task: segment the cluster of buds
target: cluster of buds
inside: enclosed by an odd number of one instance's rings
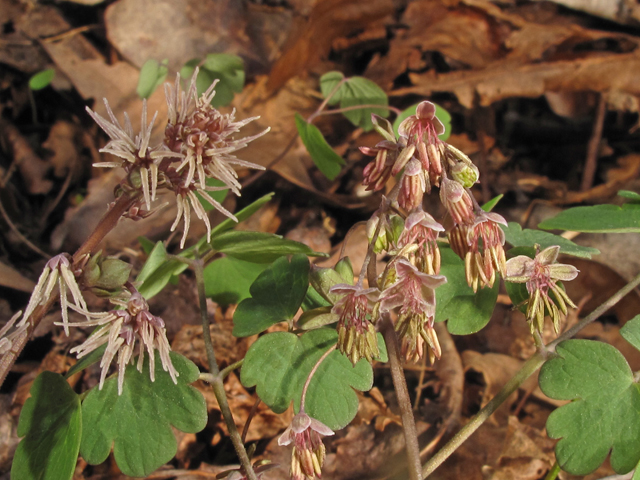
[[[208,216],[198,196],[202,198],[223,214],[235,220],[234,216],[209,194],[213,191],[230,189],[235,195],[240,195],[240,184],[234,166],[264,170],[262,166],[235,158],[234,152],[247,146],[249,142],[267,133],[267,129],[253,136],[234,138],[244,126],[259,117],[254,117],[239,121],[235,121],[235,112],[223,114],[210,105],[215,92],[215,82],[200,97],[196,92],[197,68],[186,91],[182,90],[179,74],[174,85],[166,84],[165,89],[169,117],[163,141],[158,145],[150,146],[151,134],[156,116],[147,124],[147,105],[144,101],[140,134],[135,134],[129,117],[125,114],[124,128],[118,121],[105,99],[108,120],[87,108],[89,114],[111,139],[100,151],[114,155],[120,160],[94,164],[100,167],[122,167],[127,174],[119,189],[118,194],[125,192],[140,198],[125,215],[132,219],[143,218],[151,212],[151,205],[161,188],[175,193],[178,211],[170,231],[175,230],[181,221],[185,224],[180,246],[184,248],[190,224],[192,212],[205,223],[210,240],[211,228]],[[206,182],[211,179],[221,182],[224,186],[211,186]]]
[[[567,305],[575,309],[576,306],[557,282],[574,280],[580,272],[572,265],[556,263],[560,248],[556,246],[551,246],[537,253],[533,259],[523,255],[517,256],[506,262],[506,281],[514,283],[525,283],[529,297],[526,301],[526,316],[532,332],[536,331],[543,332],[545,314],[551,317],[555,332],[559,331],[561,321],[567,313]]]

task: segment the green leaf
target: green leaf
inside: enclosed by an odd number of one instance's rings
[[[207,192],[211,197],[219,203],[222,203],[226,197],[228,193],[228,187],[222,190],[214,191]],[[196,192],[195,194],[202,205],[205,211],[208,212],[217,208],[208,201],[209,200],[204,199],[200,193]],[[212,187],[222,187],[226,185],[225,183],[215,178],[208,178],[204,181],[206,185]]]
[[[439,105],[434,103],[436,110],[435,115],[443,124],[445,128],[445,132],[438,137],[443,141],[446,141],[451,134],[451,117],[447,110],[446,110]],[[401,112],[393,123],[394,131],[398,137],[398,128],[402,121],[411,115],[415,115],[417,107],[421,103],[417,103]]]
[[[244,63],[241,57],[231,54],[217,53],[207,55],[202,66],[202,71],[208,73],[209,86],[215,79],[219,80],[215,88],[216,93],[211,103],[216,108],[230,104],[234,97],[234,92],[238,93],[241,92],[244,86],[245,78]]]
[[[67,372],[64,376],[65,379],[68,379],[75,374],[100,361],[108,344],[105,343],[77,361]]]
[[[303,330],[311,330],[323,327],[329,325],[338,321],[340,317],[337,314],[331,313],[332,306],[326,306],[305,311],[299,318],[297,322],[298,327]]]
[[[560,343],[556,348],[557,356],[543,364],[539,378],[540,387],[545,394],[553,399],[573,401],[553,411],[547,421],[547,430],[549,437],[560,440],[556,446],[556,457],[562,469],[574,475],[585,475],[597,469],[611,451],[611,466],[617,474],[624,474],[632,470],[640,460],[640,391],[633,378],[633,374],[628,364],[620,352],[609,344],[589,340],[570,340]]]
[[[227,218],[214,227],[212,228],[211,237],[213,238],[222,233],[232,229],[240,223],[248,218],[260,209],[265,204],[269,202],[273,197],[274,193],[272,192],[265,195],[252,203],[235,214],[238,221],[238,223],[231,219]],[[198,248],[206,242],[206,236],[198,242]]]
[[[101,391],[95,388],[88,394],[82,405],[83,434],[80,450],[82,456],[90,464],[100,464],[107,459],[112,447],[117,465],[125,475],[142,477],[146,476],[170,460],[177,452],[177,444],[171,426],[183,432],[194,433],[201,431],[206,425],[207,419],[206,403],[201,393],[189,384],[197,380],[199,375],[197,366],[181,355],[171,353],[172,362],[179,374],[177,386],[173,382],[169,374],[162,369],[159,355],[156,356],[155,382],[150,381],[148,357],[140,373],[134,365],[127,366],[122,395],[118,396],[118,380],[115,376],[106,381]]]
[[[637,193],[632,191],[625,190],[621,190],[619,191],[618,191],[617,195],[627,199],[631,200],[632,203],[640,203],[640,194]]]
[[[496,304],[500,280],[496,278],[493,288],[482,288],[476,293],[467,285],[463,261],[449,248],[440,247],[441,257],[441,269],[440,274],[447,277],[447,283],[440,286],[436,289],[436,312],[435,321],[441,321],[448,320],[447,327],[450,333],[458,335],[465,335],[477,332],[486,326],[490,319]]]
[[[212,262],[204,268],[204,279],[206,296],[218,303],[224,305],[237,304],[250,296],[250,286],[263,271],[267,268],[267,264],[258,264],[244,261],[231,257],[222,257]]]
[[[139,242],[143,251],[146,255],[149,255],[155,246],[156,244],[152,241],[146,237],[142,236],[136,237]]]
[[[39,72],[35,74],[30,78],[29,83],[30,88],[35,91],[43,89],[50,85],[55,75],[55,69],[50,68]]]
[[[244,300],[239,304],[234,314],[233,323],[234,321],[233,335],[237,337],[244,337],[260,333],[276,323],[291,320],[297,312],[307,291],[309,283],[309,262],[305,254],[295,254],[289,262],[285,256],[274,261],[272,265],[259,275],[250,288],[251,297]]]
[[[212,239],[211,245],[217,251],[239,259],[255,263],[270,263],[281,256],[301,253],[310,256],[321,256],[326,257],[327,255],[322,253],[316,252],[306,245],[292,240],[285,239],[281,236],[264,232],[244,231],[230,231],[219,235]]]
[[[560,236],[538,230],[524,229],[516,222],[509,222],[507,227],[500,225],[505,234],[506,242],[515,247],[540,245],[541,250],[554,245],[560,246],[560,252],[566,254],[590,259],[592,255],[596,255],[600,253],[598,249],[590,247],[585,247],[578,245],[571,241]]]
[[[608,233],[640,232],[640,204],[632,203],[627,203],[621,206],[605,204],[601,205],[575,207],[563,211],[556,216],[546,220],[539,224],[537,228],[548,229],[557,229],[581,232]]]
[[[333,329],[324,328],[310,331],[299,337],[292,333],[284,332],[269,333],[261,337],[251,346],[245,358],[241,373],[241,380],[244,386],[251,387],[256,386],[257,395],[276,413],[285,412],[292,400],[297,413],[303,386],[309,373],[321,356],[337,342],[337,332]],[[358,407],[358,398],[353,389],[364,391],[369,390],[373,383],[373,372],[370,364],[365,360],[360,360],[354,368],[348,358],[335,350],[321,363],[311,381],[306,398],[305,411],[334,430],[343,428],[355,417]]]
[[[344,75],[339,72],[334,71],[324,74],[320,79],[320,88],[324,97],[327,98],[338,84],[343,82],[328,102],[329,105],[335,105],[340,104],[340,108],[346,108],[361,105],[388,105],[388,98],[385,92],[374,82],[366,78],[357,76],[348,78],[344,81]],[[362,108],[348,111],[343,113],[354,125],[362,128],[366,131],[370,131],[373,127],[371,120],[371,115],[376,114],[382,117],[387,117],[389,113],[387,108]]]
[[[137,279],[140,284],[137,289],[145,299],[150,299],[161,291],[174,276],[178,275],[188,268],[188,265],[177,260],[167,260],[167,255],[163,243],[159,240],[151,252]],[[192,247],[180,253],[180,256],[185,256],[192,255],[193,247]]]
[[[305,312],[311,310],[322,307],[331,306],[333,305],[325,299],[311,284],[308,289],[302,304],[301,307]]]
[[[165,80],[168,74],[167,59],[160,63],[154,59],[150,59],[145,62],[141,68],[138,82],[136,90],[139,97],[145,99],[150,97],[153,93]]]
[[[636,315],[633,319],[630,320],[620,329],[620,333],[625,340],[626,340],[638,350],[640,350],[640,315]]]
[[[24,436],[15,453],[11,470],[11,478],[17,480],[68,480],[73,477],[78,455],[82,430],[82,414],[78,395],[74,392],[61,375],[44,370],[35,380],[30,391],[31,397],[27,399],[21,411],[17,432],[18,436]]]
[[[481,207],[485,212],[491,212],[496,205],[504,196],[504,194],[500,194],[498,195],[487,202]]]
[[[326,141],[318,128],[311,124],[307,123],[301,115],[296,112],[295,117],[296,127],[303,143],[315,164],[324,175],[331,180],[335,179],[340,172],[342,167],[347,164],[332,148]]]

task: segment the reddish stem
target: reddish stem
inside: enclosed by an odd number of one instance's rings
[[[102,218],[94,230],[73,256],[74,265],[81,261],[85,255],[93,253],[96,248],[108,233],[115,227],[122,216],[134,203],[137,199],[137,196],[132,196],[126,192],[121,195],[110,209]]]

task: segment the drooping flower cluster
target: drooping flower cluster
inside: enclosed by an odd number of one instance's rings
[[[160,189],[170,190],[175,194],[178,211],[171,230],[175,230],[182,220],[184,226],[181,247],[185,244],[191,220],[192,211],[206,225],[209,239],[212,231],[208,216],[198,195],[228,217],[235,220],[234,216],[209,194],[213,191],[228,189],[240,196],[240,184],[234,166],[263,170],[262,166],[236,158],[234,152],[245,147],[252,141],[266,133],[269,128],[253,136],[236,138],[242,127],[259,117],[254,117],[239,121],[235,121],[235,112],[223,114],[210,105],[215,92],[215,82],[199,97],[197,93],[196,80],[199,69],[196,69],[186,91],[182,90],[179,74],[174,85],[166,84],[165,89],[169,119],[163,143],[150,147],[152,129],[156,116],[147,125],[147,104],[143,103],[142,121],[140,133],[135,134],[129,117],[125,114],[124,128],[120,124],[105,100],[109,120],[86,108],[90,115],[111,139],[101,152],[110,153],[122,160],[95,164],[102,167],[122,167],[127,174],[126,181],[121,184],[121,190],[140,194],[141,201],[133,205],[127,215],[135,219],[144,217],[151,209],[151,205]],[[219,180],[224,186],[212,186],[207,183],[208,179]]]
[[[477,203],[469,190],[479,179],[479,170],[464,153],[438,138],[445,130],[443,125],[435,115],[436,109],[433,103],[426,101],[417,106],[416,113],[405,119],[398,128],[399,138],[395,136],[391,124],[384,119],[374,118],[374,127],[386,139],[372,148],[361,148],[364,154],[377,156],[365,169],[363,183],[370,190],[381,190],[391,176],[400,174],[396,201],[399,207],[410,213],[407,219],[413,229],[416,221],[412,215],[416,212],[423,216],[422,203],[424,194],[429,193],[434,186],[440,188],[440,198],[452,221],[447,231],[452,248],[465,262],[467,282],[476,292],[479,287],[493,286],[497,272],[505,274],[504,235],[499,225],[507,223],[499,214],[485,213]],[[418,242],[422,250],[416,264],[424,273],[437,273],[439,254],[435,240],[440,230],[431,228],[433,232]],[[378,215],[380,221],[384,226],[390,222]]]
[[[150,379],[155,381],[155,351],[157,350],[164,370],[168,372],[176,384],[178,374],[171,361],[170,354],[170,347],[167,339],[164,321],[160,318],[151,314],[146,300],[133,288],[125,300],[112,299],[111,301],[123,309],[104,312],[94,312],[80,311],[88,318],[85,322],[67,324],[76,327],[96,326],[98,327],[85,342],[71,349],[69,353],[76,353],[79,359],[94,351],[103,345],[107,346],[100,363],[101,371],[99,390],[102,388],[112,362],[117,355],[118,375],[118,393],[122,393],[125,369],[130,362],[135,352],[137,341],[140,345],[137,366],[138,370],[142,371],[146,349],[149,357]]]
[[[556,263],[560,248],[559,246],[551,246],[539,252],[533,259],[523,255],[512,258],[506,262],[506,280],[515,283],[525,283],[529,297],[527,301],[526,317],[530,325],[532,333],[536,331],[543,332],[545,314],[551,317],[555,332],[559,332],[560,322],[567,313],[567,305],[573,308],[577,308],[564,290],[556,282],[561,281],[569,281],[575,279],[580,271],[572,265]]]
[[[332,430],[322,423],[306,414],[302,407],[300,412],[294,416],[291,424],[279,438],[277,443],[281,446],[285,446],[293,443],[293,448],[290,472],[292,480],[312,480],[316,478],[321,478],[321,470],[325,458],[326,450],[321,438],[323,436],[330,436],[334,434]]]
[[[379,351],[375,328],[371,319],[373,305],[377,299],[379,293],[377,289],[373,288],[364,289],[360,283],[354,286],[346,284],[338,284],[330,288],[330,293],[343,296],[337,301],[332,309],[332,313],[337,314],[339,318],[337,329],[338,333],[338,350],[347,356],[354,365],[362,358],[366,358],[371,363],[375,357],[379,357]]]
[[[408,259],[400,257],[394,262],[395,280],[380,294],[380,311],[387,312],[399,306],[399,314],[396,323],[396,330],[400,339],[402,355],[408,360],[416,361],[423,357],[426,343],[429,358],[431,362],[440,357],[441,351],[434,329],[435,308],[436,304],[435,289],[447,281],[444,276],[422,273]]]

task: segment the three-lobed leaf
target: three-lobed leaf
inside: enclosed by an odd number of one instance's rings
[[[14,456],[10,478],[24,480],[67,480],[72,478],[76,465],[82,435],[82,416],[79,396],[74,392],[61,375],[44,370],[34,381],[30,391],[31,395],[24,404],[20,416],[17,434],[24,437],[18,446]]]
[[[324,175],[331,180],[335,179],[340,172],[342,167],[347,163],[333,149],[326,141],[319,129],[305,120],[300,114],[296,113],[295,118],[296,127],[302,141],[315,164]]]
[[[346,78],[339,72],[334,71],[324,74],[320,79],[320,88],[325,99],[338,87],[329,100],[328,105],[339,105],[342,109],[363,105],[375,105],[388,106],[388,98],[385,92],[374,81],[358,76]],[[374,108],[358,108],[343,112],[344,116],[350,120],[354,125],[362,128],[366,131],[373,130],[371,118],[372,113],[386,118],[389,113],[387,108]]]
[[[464,263],[450,248],[441,248],[441,269],[440,274],[447,277],[447,282],[436,289],[436,311],[435,320],[439,322],[447,320],[447,328],[451,334],[464,335],[474,333],[484,328],[491,318],[497,299],[500,281],[497,277],[492,288],[485,287],[480,289],[475,294],[466,281]]]
[[[290,263],[286,257],[277,258],[273,264],[259,275],[250,287],[251,298],[247,298],[239,304],[234,314],[233,336],[243,337],[260,333],[276,323],[291,320],[299,309],[307,291],[309,283],[309,262],[306,255],[296,254],[292,258]]]
[[[256,386],[257,395],[276,413],[284,412],[293,400],[295,412],[299,411],[302,390],[308,375],[321,356],[337,342],[337,333],[334,329],[322,328],[307,332],[299,337],[293,333],[283,332],[270,333],[261,337],[251,346],[245,358],[241,373],[241,382],[247,387]],[[305,406],[305,410],[310,416],[319,420],[334,430],[345,427],[356,415],[359,401],[354,389],[362,391],[369,390],[373,383],[373,372],[370,364],[365,360],[359,361],[354,368],[349,359],[338,351],[334,351],[322,362],[313,377],[308,389]]]
[[[538,244],[541,250],[554,245],[560,246],[560,252],[578,257],[590,259],[592,255],[596,255],[601,252],[596,248],[580,246],[569,240],[560,236],[538,230],[524,229],[516,222],[509,222],[508,226],[500,225],[505,234],[506,242],[515,247],[531,246]]]
[[[544,363],[540,373],[539,381],[542,391],[550,398],[573,401],[552,412],[547,421],[547,431],[550,438],[560,439],[556,446],[556,458],[562,469],[575,475],[585,475],[597,469],[611,451],[611,465],[616,473],[625,474],[634,468],[640,460],[640,391],[627,362],[620,352],[609,344],[588,340],[566,340],[556,347],[557,356]]]
[[[197,380],[199,373],[197,366],[181,355],[171,353],[171,359],[179,375],[175,385],[169,374],[162,369],[160,358],[156,355],[155,382],[151,382],[149,375],[149,363],[147,357],[141,373],[131,364],[126,369],[122,395],[118,396],[118,380],[115,376],[106,381],[102,390],[94,389],[88,394],[82,405],[82,419],[83,431],[80,453],[89,464],[99,464],[106,460],[112,448],[117,465],[125,475],[144,477],[170,460],[177,452],[177,443],[171,427],[189,433],[197,433],[206,426],[207,418],[206,403],[201,393],[189,384]]]

